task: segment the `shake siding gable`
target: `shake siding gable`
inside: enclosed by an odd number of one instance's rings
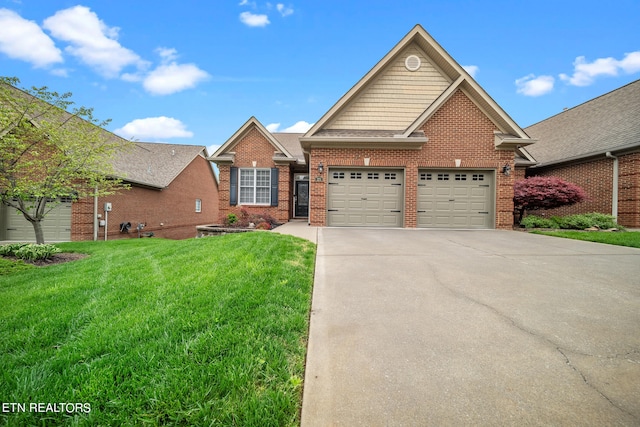
[[[424,52],[413,43],[404,50],[382,74],[369,84],[345,107],[343,112],[324,128],[328,129],[358,129],[399,130],[407,128],[451,83],[430,61]],[[421,67],[416,71],[409,71],[405,66],[405,58],[410,55],[417,55],[421,61]]]

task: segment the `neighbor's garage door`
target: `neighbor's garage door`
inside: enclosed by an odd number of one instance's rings
[[[332,226],[362,226],[399,227],[403,225],[403,170],[365,169],[333,169],[329,169],[328,195],[328,204],[327,225]]]
[[[43,231],[45,242],[62,241],[71,241],[71,225],[72,203],[70,198],[63,198],[60,203],[53,210],[46,214],[43,224]],[[13,208],[5,207],[6,223],[5,239],[15,241],[35,242],[35,233],[32,224],[25,219],[23,215]]]
[[[494,228],[494,183],[492,171],[428,170],[420,170],[418,176],[418,204],[417,223],[418,227],[432,228]]]

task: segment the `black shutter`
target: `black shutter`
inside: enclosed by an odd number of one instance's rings
[[[271,206],[278,206],[278,186],[279,172],[278,168],[271,168]]]
[[[230,167],[230,205],[233,206],[237,205],[238,191],[238,167]]]

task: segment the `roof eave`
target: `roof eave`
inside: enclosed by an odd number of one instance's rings
[[[421,149],[428,141],[428,137],[420,137],[404,138],[397,136],[393,137],[353,137],[347,138],[325,137],[304,137],[300,138],[301,145],[304,150],[308,152],[311,147],[316,148],[335,148],[339,147],[354,148],[401,149]]]

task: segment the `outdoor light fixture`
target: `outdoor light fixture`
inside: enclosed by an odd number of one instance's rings
[[[509,176],[511,171],[511,168],[509,164],[505,164],[502,169],[502,173],[507,176]]]
[[[319,173],[323,173],[324,167],[322,162],[320,162],[318,166],[318,171]]]

